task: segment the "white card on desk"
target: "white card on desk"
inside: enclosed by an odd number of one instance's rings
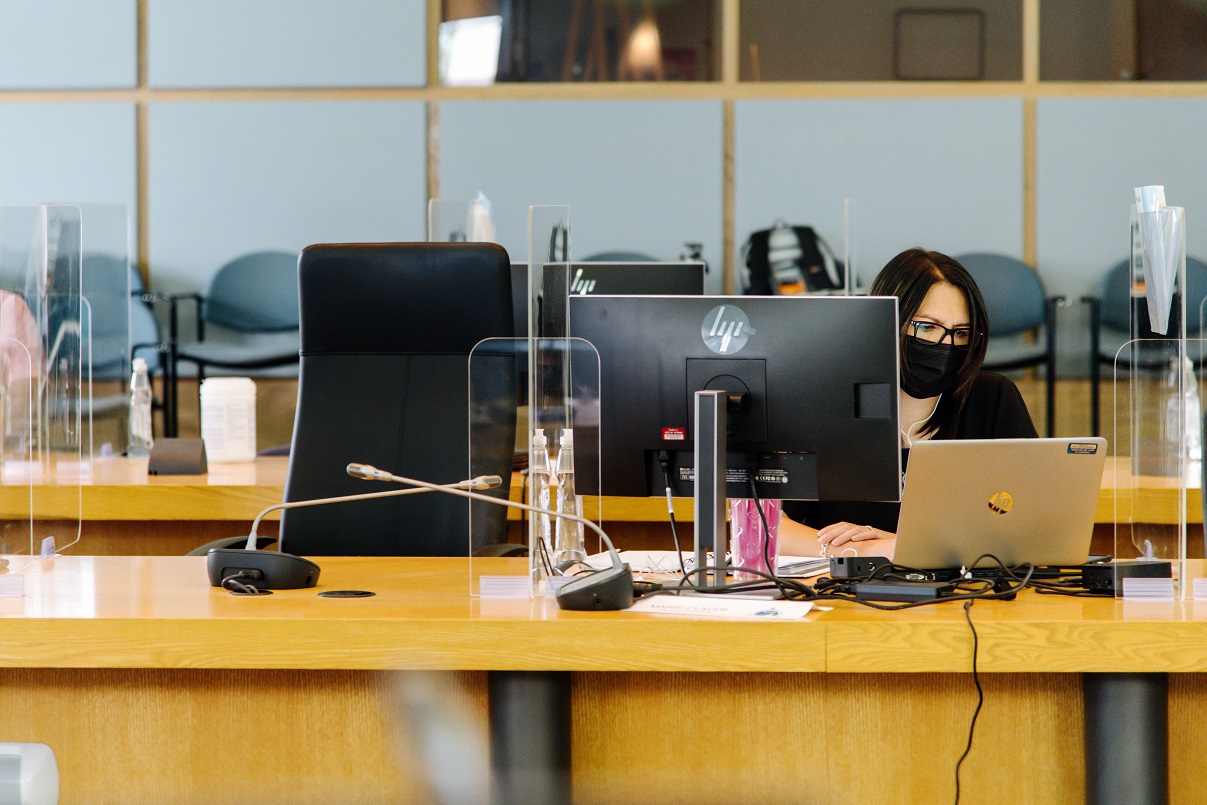
[[[637,601],[629,611],[642,613],[702,617],[749,619],[801,619],[813,608],[811,602],[745,598],[734,596],[713,595],[705,596],[651,595]]]

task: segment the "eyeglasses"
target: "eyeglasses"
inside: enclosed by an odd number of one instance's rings
[[[912,320],[907,325],[909,333],[915,338],[926,343],[937,344],[949,339],[952,345],[958,347],[966,347],[970,345],[973,334],[972,329],[968,327],[948,328],[934,322],[916,320]]]

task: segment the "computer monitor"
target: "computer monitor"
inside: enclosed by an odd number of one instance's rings
[[[582,438],[580,479],[600,466],[598,486],[585,477],[583,488],[597,488],[602,495],[631,496],[663,495],[666,486],[659,458],[663,452],[669,460],[672,492],[680,497],[693,494],[694,394],[701,389],[729,391],[727,497],[751,498],[747,476],[754,469],[758,496],[771,499],[896,501],[900,496],[900,453],[898,423],[899,326],[896,299],[889,297],[744,296],[718,297],[573,296],[570,302],[570,335],[590,341],[598,350],[600,367],[599,438]],[[593,444],[601,445],[601,457],[587,454]]]
[[[677,296],[700,295],[704,293],[706,265],[698,261],[679,261],[675,262],[573,262],[570,267],[568,293],[572,295],[670,295]],[[517,334],[527,334],[528,263],[511,263],[514,327]],[[546,264],[547,271],[558,264]]]

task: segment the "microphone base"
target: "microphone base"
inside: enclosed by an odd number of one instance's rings
[[[556,594],[556,599],[560,608],[569,610],[592,611],[611,611],[627,609],[633,605],[634,597],[634,586],[629,565],[625,564],[615,567],[577,578],[561,587]]]
[[[320,573],[320,566],[306,559],[289,553],[276,551],[214,548],[207,552],[207,566],[211,586],[221,587],[223,579],[242,571],[258,573],[260,577],[249,582],[261,589],[298,589],[315,587]]]

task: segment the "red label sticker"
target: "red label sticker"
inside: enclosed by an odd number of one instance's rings
[[[662,439],[665,441],[686,441],[686,432],[684,428],[662,428]]]

